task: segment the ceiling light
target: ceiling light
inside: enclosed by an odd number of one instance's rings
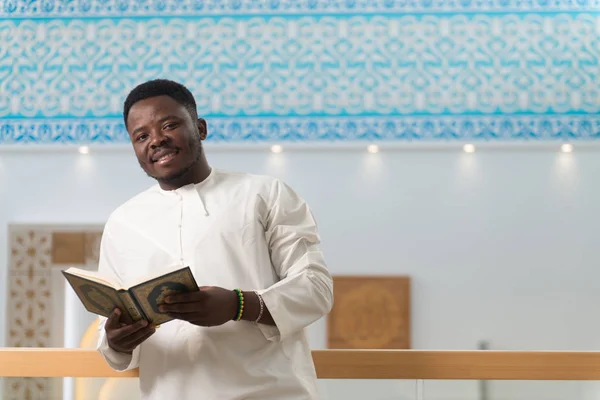
[[[472,144],[465,144],[463,147],[463,151],[467,153],[474,153],[475,151],[475,146]]]
[[[374,154],[379,152],[379,146],[372,144],[367,147],[367,151],[370,153]]]
[[[568,144],[563,144],[561,147],[561,151],[564,153],[571,153],[573,150],[573,146],[574,145],[566,143]]]

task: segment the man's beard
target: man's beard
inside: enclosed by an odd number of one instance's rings
[[[148,173],[146,174],[150,177],[160,182],[170,184],[168,183],[173,183],[179,180],[187,174],[194,166],[197,161],[197,159],[193,161],[188,165],[181,170],[174,173],[170,175],[162,177],[154,176]]]
[[[197,136],[193,136],[190,141],[190,146],[192,149],[196,153],[196,157],[186,166],[180,170],[170,175],[162,177],[154,176],[149,173],[145,171],[148,176],[154,179],[159,182],[170,184],[176,182],[186,175],[196,164],[201,158],[202,154],[202,145],[201,141]]]

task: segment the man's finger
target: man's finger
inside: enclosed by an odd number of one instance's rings
[[[120,318],[120,322],[123,323],[125,323],[127,325],[133,324],[135,322],[132,318],[128,311],[126,310],[125,312],[121,312]]]
[[[165,304],[171,304],[186,303],[199,301],[203,297],[203,293],[200,291],[196,291],[194,292],[182,293],[169,295],[165,299]]]
[[[147,339],[154,334],[156,330],[154,326],[147,326],[147,327],[134,333],[126,338],[123,342],[124,346],[130,348],[134,348],[136,347]]]
[[[116,329],[120,327],[120,320],[121,312],[119,308],[115,308],[109,316],[105,324],[105,330],[114,329]]]
[[[198,312],[201,305],[197,302],[189,303],[163,304],[159,306],[159,311],[166,313],[189,313]]]
[[[111,335],[111,339],[120,341],[137,332],[147,327],[149,322],[145,320],[141,320],[136,323],[115,329],[113,329],[108,333]]]

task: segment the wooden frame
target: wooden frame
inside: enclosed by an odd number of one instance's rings
[[[400,379],[411,380],[416,379],[439,380],[566,380],[571,381],[600,380],[600,352],[524,352],[502,351],[428,351],[406,350],[318,350],[312,352],[319,379]],[[70,349],[5,348],[0,350],[0,377],[138,377],[137,370],[119,373],[110,369],[99,353],[93,350]]]
[[[89,269],[97,269],[103,225],[34,225],[10,224],[8,230],[9,258],[7,268],[7,310],[3,327],[6,333],[6,345],[13,347],[32,347],[47,348],[64,346],[64,289],[65,281],[59,270],[73,266]],[[58,380],[9,378],[4,380],[2,388],[5,398],[24,396],[28,398],[62,398],[63,385]]]
[[[333,276],[334,284],[334,307],[327,317],[327,348],[332,349],[411,349],[411,282],[410,277],[401,275],[395,276],[339,276]]]

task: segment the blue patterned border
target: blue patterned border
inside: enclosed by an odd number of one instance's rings
[[[162,76],[185,83],[196,95],[199,113],[209,120],[211,142],[219,143],[396,141],[401,142],[445,142],[472,141],[503,142],[588,141],[600,138],[600,82],[597,78],[600,61],[600,0],[223,0],[0,0],[0,145],[125,144],[129,142],[121,120],[122,101],[131,88],[142,81]]]
[[[158,15],[162,16],[175,15],[202,16],[232,14],[281,14],[342,13],[353,14],[398,12],[403,13],[478,12],[520,12],[524,11],[543,12],[570,11],[600,11],[600,0],[0,0],[0,17],[102,17],[111,16],[115,17]]]
[[[371,142],[384,141],[407,142],[462,142],[466,141],[507,142],[590,141],[600,140],[600,116],[496,116],[474,117],[441,117],[361,118],[320,118],[292,119],[286,118],[246,119],[242,118],[209,120],[209,141],[216,143],[239,143],[302,142],[322,143],[333,142]],[[130,143],[121,119],[95,119],[91,120],[0,120],[0,145],[40,145],[123,144]]]
[[[588,14],[555,16],[528,14],[524,16],[494,16],[356,17],[251,18],[244,20],[225,18],[122,20],[0,20],[0,118],[119,117],[122,112],[122,103],[129,90],[142,81],[158,77],[166,77],[185,83],[196,96],[199,114],[208,117],[283,117],[436,115],[511,114],[525,113],[538,114],[594,113],[600,111],[600,81],[598,77],[600,55],[599,16]]]

